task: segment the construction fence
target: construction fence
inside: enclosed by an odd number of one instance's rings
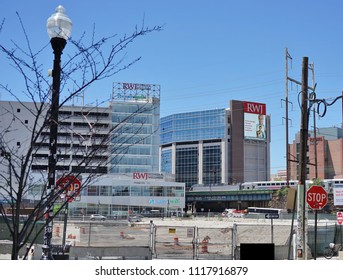
[[[87,247],[125,247],[146,246],[150,248],[153,258],[160,259],[239,259],[240,243],[271,243],[275,244],[276,255],[277,259],[286,259],[293,256],[294,238],[295,229],[291,229],[290,225],[267,223],[260,224],[256,223],[239,223],[224,227],[224,225],[220,227],[198,226],[175,225],[175,223],[160,225],[152,221],[149,223],[132,223],[124,222],[120,223],[108,222],[77,222],[69,223],[65,232],[63,223],[54,223],[53,244],[62,244],[64,235],[65,243],[72,246]],[[342,242],[342,227],[331,223],[318,225],[317,234],[317,256],[322,255],[325,249],[331,241],[337,243]],[[313,254],[314,248],[314,227],[310,224],[308,228],[308,242],[310,250]]]
[[[166,226],[156,225],[152,223],[148,224],[112,223],[101,223],[87,222],[68,224],[65,232],[63,224],[54,223],[53,244],[61,244],[64,239],[66,244],[73,246],[98,247],[123,247],[148,246],[150,247],[154,258],[164,259],[233,259],[236,246],[235,242],[236,240],[236,226],[224,228],[205,228],[194,226]]]

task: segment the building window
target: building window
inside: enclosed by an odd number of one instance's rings
[[[95,186],[88,186],[88,196],[95,196],[99,195],[97,193],[97,187]]]
[[[192,147],[188,148],[178,148],[176,151],[176,181],[179,182],[185,182],[187,188],[192,186],[193,185],[198,183],[198,148],[196,147]]]
[[[109,196],[110,194],[110,187],[108,186],[100,186],[100,196]]]
[[[203,149],[203,180],[204,184],[213,184],[220,183],[221,181],[221,147],[219,146],[205,146]]]

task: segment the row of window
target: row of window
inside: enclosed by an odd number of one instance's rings
[[[102,117],[100,118],[108,117],[109,115],[109,113],[103,112],[88,112],[74,111],[76,112],[68,111],[61,111],[60,109],[59,114],[59,115],[66,116],[73,116],[71,115],[78,116],[96,117]]]
[[[126,173],[139,172],[145,173],[146,172],[148,173],[155,172],[150,164],[149,166],[145,165],[137,166],[127,165],[121,166],[123,165],[112,165],[110,168],[109,172],[114,174],[118,174],[118,173],[122,174]]]
[[[181,182],[185,182],[187,187],[189,187],[198,182],[198,170],[199,158],[198,147],[188,147],[183,148],[177,148],[176,151],[175,165],[176,169],[176,181]],[[211,146],[203,146],[203,164],[202,168],[203,172],[203,182],[206,184],[221,183],[221,147],[218,145]],[[171,173],[172,169],[172,149],[163,150],[161,154],[161,168],[162,172]]]
[[[83,190],[81,195],[90,196],[157,196],[178,197],[184,197],[184,188],[182,187],[170,186],[172,187],[160,186],[89,186]]]
[[[125,156],[116,156],[111,160],[111,164],[114,165],[119,165],[117,164],[126,165],[151,165],[152,163],[152,158],[151,156],[141,157],[130,157],[123,155]]]
[[[87,167],[81,166],[80,166],[60,165],[57,165],[56,168],[57,171],[70,171],[76,173],[90,173],[107,174],[107,167],[97,166],[91,167],[93,166],[85,166]],[[43,170],[47,171],[48,169],[48,165],[46,165],[32,164],[31,170]]]
[[[117,147],[121,148],[120,144],[121,145],[132,145],[141,144],[148,145],[152,144],[152,137],[148,136],[144,136],[144,137],[137,135],[129,135],[131,136],[120,135],[120,136],[112,138],[111,141],[113,145],[118,145]]]
[[[161,144],[171,143],[175,142],[192,141],[204,140],[215,139],[221,139],[225,137],[225,128],[224,126],[220,127],[215,127],[211,126],[213,127],[197,129],[195,128],[187,128],[180,130],[165,132],[164,133],[162,129],[160,134],[161,140]]]

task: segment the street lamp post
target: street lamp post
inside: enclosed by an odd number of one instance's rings
[[[58,6],[55,13],[50,16],[47,21],[47,30],[49,35],[52,48],[54,52],[54,62],[52,75],[53,77],[52,92],[49,123],[50,127],[49,152],[48,165],[48,180],[46,190],[46,196],[48,201],[46,209],[46,213],[45,217],[46,221],[44,233],[44,243],[42,247],[43,252],[42,259],[53,259],[51,249],[52,228],[53,206],[53,202],[51,196],[55,188],[55,181],[56,183],[55,175],[57,159],[56,157],[57,147],[58,114],[59,106],[60,81],[61,69],[60,62],[61,64],[61,54],[71,33],[72,25],[72,21],[65,15],[65,10],[62,6]]]

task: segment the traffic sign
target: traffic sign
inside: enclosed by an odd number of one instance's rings
[[[71,202],[75,199],[79,199],[80,197],[81,185],[81,181],[76,177],[72,175],[67,175],[69,176],[62,177],[58,179],[56,183],[56,187],[58,190],[62,190],[60,197],[65,200],[69,202]]]
[[[278,219],[279,218],[279,214],[277,213],[267,213],[269,214],[265,214],[265,218],[268,219]]]
[[[337,212],[336,216],[337,220],[337,223],[338,225],[342,225],[343,223],[343,212]]]
[[[309,207],[313,209],[314,210],[321,210],[327,203],[327,198],[328,196],[326,190],[321,186],[317,186],[313,185],[307,190],[306,195],[306,202],[308,203]]]

